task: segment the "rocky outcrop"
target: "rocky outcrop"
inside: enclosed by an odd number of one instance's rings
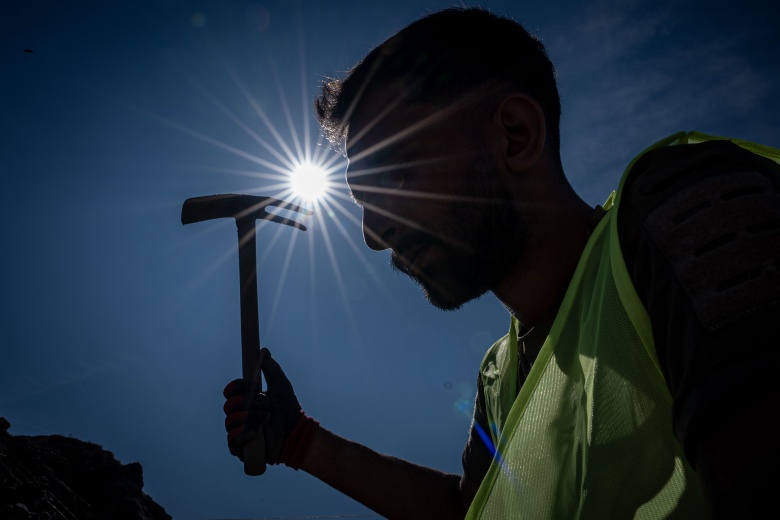
[[[0,518],[7,520],[163,520],[171,518],[164,509],[143,492],[143,474],[139,463],[122,464],[108,451],[96,444],[58,435],[42,436],[14,436],[8,433],[9,422],[0,417]]]

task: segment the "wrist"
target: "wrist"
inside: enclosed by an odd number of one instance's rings
[[[300,469],[302,463],[310,449],[319,426],[318,422],[301,411],[300,416],[295,426],[285,441],[281,453],[281,462],[290,467],[296,470]]]

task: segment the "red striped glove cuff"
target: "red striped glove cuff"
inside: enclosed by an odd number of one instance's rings
[[[317,421],[308,416],[302,411],[300,417],[293,430],[286,440],[282,448],[281,455],[282,462],[289,467],[298,470],[310,448],[319,425]]]

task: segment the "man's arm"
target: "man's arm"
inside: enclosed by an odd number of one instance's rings
[[[468,478],[446,473],[376,452],[364,446],[336,435],[323,428],[304,414],[288,379],[276,361],[267,352],[262,370],[268,386],[267,392],[251,394],[249,383],[241,379],[231,382],[225,389],[225,421],[231,453],[241,458],[244,444],[253,438],[253,432],[263,428],[267,462],[272,465],[284,464],[307,472],[387,518],[410,519],[423,518],[463,518],[479,486]]]
[[[301,465],[302,469],[387,518],[408,519],[463,519],[476,492],[477,487],[458,475],[445,473],[390,456],[378,453],[364,446],[336,435],[320,427],[316,432],[310,448]]]

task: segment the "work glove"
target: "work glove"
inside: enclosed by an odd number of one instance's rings
[[[229,383],[222,392],[226,400],[223,408],[226,415],[225,424],[230,453],[243,461],[243,446],[258,435],[261,428],[264,435],[266,462],[272,465],[284,463],[297,469],[311,444],[318,423],[304,414],[290,382],[279,365],[271,356],[266,348],[261,369],[266,381],[267,389],[264,393],[252,392],[250,382],[244,379],[237,379]]]

